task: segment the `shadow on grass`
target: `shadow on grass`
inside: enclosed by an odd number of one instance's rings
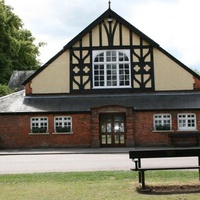
[[[200,193],[200,184],[192,184],[190,185],[166,185],[150,186],[146,186],[146,189],[144,190],[140,187],[138,187],[136,188],[137,192],[141,194],[158,195],[163,195],[180,194],[198,193]]]

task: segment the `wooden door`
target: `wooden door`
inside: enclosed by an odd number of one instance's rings
[[[123,114],[117,113],[119,114],[114,113],[116,114],[101,114],[100,117],[100,138],[101,146],[104,147],[116,147],[125,146],[125,124],[125,115]]]

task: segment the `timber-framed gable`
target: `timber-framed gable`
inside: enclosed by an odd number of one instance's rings
[[[153,52],[153,45],[146,42],[143,38],[144,36],[140,32],[141,37],[138,37],[135,33],[135,28],[129,25],[129,24],[110,9],[108,9],[105,13],[94,22],[87,28],[86,27],[87,32],[83,31],[80,35],[79,34],[74,42],[75,44],[70,47],[70,93],[84,93],[109,92],[109,89],[115,90],[117,92],[122,92],[127,91],[131,92],[138,91],[154,91],[154,75]],[[130,89],[125,88],[121,89],[113,87],[108,88],[99,90],[94,89],[93,68],[93,64],[94,60],[93,55],[93,51],[102,50],[106,51],[111,50],[130,50]],[[66,50],[69,45],[65,47]],[[152,40],[151,43],[155,44]]]
[[[63,48],[60,52],[51,59],[34,74],[23,83],[25,86],[27,95],[38,94],[90,94],[115,92],[116,93],[130,93],[164,91],[168,91],[199,90],[198,85],[200,79],[198,75],[159,46],[158,44],[110,9],[106,11],[66,45]],[[125,51],[129,51],[128,55],[129,63],[121,63],[119,59],[116,63],[111,62],[95,63],[94,52],[100,52],[119,54]],[[38,81],[39,74],[43,72],[46,68],[50,68],[54,63],[52,74],[47,76],[51,83],[41,87],[41,80]],[[179,74],[183,77],[178,86],[175,77]],[[60,76],[67,78],[61,84]],[[62,55],[64,60],[60,62],[59,59]],[[58,74],[55,79],[55,74]],[[63,73],[59,72],[57,71],[63,71]]]

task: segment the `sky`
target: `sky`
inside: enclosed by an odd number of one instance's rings
[[[111,0],[111,9],[156,42],[164,49],[191,69],[196,70],[200,72],[200,16],[200,0],[118,0]],[[5,0],[5,4],[10,6],[13,8],[13,12],[23,21],[25,28],[31,31],[32,35],[36,38],[36,42],[43,42],[48,43],[40,49],[41,54],[39,57],[40,62],[43,64],[49,60],[57,53],[71,40],[87,26],[100,16],[104,12],[108,9],[108,0],[33,0]]]

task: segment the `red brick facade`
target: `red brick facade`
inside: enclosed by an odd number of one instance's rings
[[[0,148],[29,148],[52,147],[87,147],[91,146],[91,135],[90,131],[91,127],[90,122],[90,114],[81,114],[71,115],[73,124],[72,125],[73,132],[68,134],[54,134],[54,116],[59,116],[56,114],[44,114],[30,115],[26,115],[20,114],[22,115],[1,115],[0,118],[1,123],[0,124],[1,135],[0,142]],[[30,118],[33,117],[42,116],[48,117],[48,130],[49,128],[48,134],[30,134]],[[59,114],[63,116],[63,114]]]
[[[136,137],[135,145],[138,146],[170,146],[171,142],[168,136],[169,132],[176,133],[180,133],[178,132],[186,133],[186,131],[182,131],[178,130],[178,120],[177,115],[181,113],[195,113],[196,115],[196,122],[197,130],[199,130],[200,126],[200,120],[199,122],[200,116],[200,112],[198,111],[180,111],[176,110],[178,111],[163,111],[141,112],[137,112],[135,118],[137,123],[135,123],[135,130],[137,130],[135,133],[135,139]],[[172,120],[172,130],[170,131],[155,131],[153,126],[154,114],[166,114],[171,114]],[[188,145],[190,145],[189,142]]]
[[[170,146],[170,141],[168,137],[168,131],[154,131],[153,122],[154,114],[162,114],[167,113],[171,114],[172,118],[172,130],[171,132],[175,133],[179,132],[177,125],[177,113],[195,113],[196,115],[197,131],[200,127],[200,111],[174,111],[156,112],[152,111],[144,112],[135,112],[132,108],[128,108],[115,106],[110,107],[93,108],[91,114],[65,114],[72,117],[72,133],[66,134],[54,134],[54,117],[59,115],[66,116],[63,114],[41,114],[33,115],[29,114],[11,115],[0,115],[0,128],[1,132],[0,145],[1,148],[30,148],[53,147],[100,147],[99,122],[99,114],[102,113],[116,112],[125,113],[126,119],[126,147],[143,146]],[[42,116],[48,117],[48,134],[30,134],[30,118],[33,117]]]
[[[32,82],[29,82],[29,83],[25,85],[26,95],[31,95],[32,94],[32,90],[31,85]]]
[[[200,90],[200,80],[198,78],[194,77],[194,90]]]

